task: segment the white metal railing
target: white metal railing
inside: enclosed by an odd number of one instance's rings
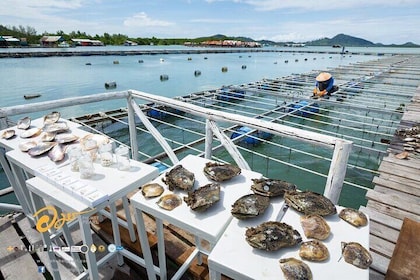
[[[206,108],[178,100],[134,90],[104,93],[30,104],[31,106],[23,105],[0,108],[0,129],[7,128],[8,119],[13,116],[50,110],[59,108],[117,99],[126,99],[128,116],[127,120],[129,129],[130,143],[133,159],[137,159],[139,154],[137,137],[136,116],[140,119],[145,127],[162,147],[173,164],[178,163],[178,158],[168,143],[140,108],[138,103],[151,103],[164,105],[206,120],[205,135],[205,150],[204,154],[206,158],[212,158],[212,143],[216,138],[241,168],[249,169],[250,167],[236,146],[220,127],[219,123],[229,123],[248,127],[284,137],[292,138],[296,141],[303,141],[313,145],[326,147],[333,150],[324,191],[324,195],[337,204],[345,177],[349,155],[353,144],[350,141],[319,133],[296,128],[263,120],[222,111]],[[10,175],[5,170],[8,180],[13,180]]]

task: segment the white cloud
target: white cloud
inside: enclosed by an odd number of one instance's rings
[[[174,23],[168,21],[156,20],[151,18],[144,12],[140,12],[124,20],[124,26],[133,27],[164,27],[174,25]]]

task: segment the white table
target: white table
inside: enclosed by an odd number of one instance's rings
[[[242,170],[241,174],[228,181],[221,182],[221,200],[202,213],[195,212],[189,208],[185,202],[180,206],[170,211],[160,208],[156,203],[159,198],[146,199],[140,191],[129,200],[136,210],[136,215],[138,231],[145,260],[149,261],[146,265],[149,279],[156,279],[155,270],[162,280],[167,278],[163,229],[163,220],[193,234],[196,238],[196,248],[192,254],[173,277],[173,279],[178,279],[185,271],[196,256],[200,257],[201,252],[206,254],[210,253],[200,246],[200,239],[204,239],[208,241],[210,245],[210,249],[216,244],[226,227],[233,217],[231,214],[231,205],[240,197],[251,192],[250,187],[252,183],[251,179],[257,178],[261,178],[261,174],[256,172],[246,170]],[[194,190],[211,182],[203,173],[204,164],[210,160],[191,155],[189,155],[183,159],[179,163],[188,170],[194,173],[196,181]],[[142,212],[149,214],[155,217],[157,229],[158,245],[159,268],[155,267],[152,262],[150,249],[147,240],[147,236]],[[167,187],[160,179],[165,175],[163,174],[153,181],[159,183],[163,186],[166,186],[163,195],[170,192]],[[187,196],[186,191],[174,191],[182,197]]]
[[[116,213],[115,200],[122,199],[126,214],[127,222],[122,224],[128,228],[132,242],[136,240],[128,204],[127,194],[159,175],[158,168],[135,161],[131,161],[132,165],[130,171],[119,171],[115,164],[109,167],[103,167],[98,163],[94,163],[95,173],[90,179],[80,179],[80,173],[71,171],[69,161],[67,157],[62,161],[54,164],[45,154],[37,157],[32,157],[18,148],[18,144],[22,141],[29,141],[18,136],[13,139],[5,140],[10,151],[6,153],[7,163],[11,168],[14,181],[14,189],[21,193],[21,197],[27,205],[27,215],[31,216],[44,205],[43,198],[49,201],[60,210],[72,213],[85,211],[94,208],[92,212],[78,217],[79,223],[85,244],[91,244],[89,216],[99,211],[103,214],[107,214],[112,221],[115,244],[120,245],[118,222]],[[101,192],[106,199],[97,205],[89,204],[83,196],[77,195],[64,191],[65,182],[71,182],[88,186]],[[90,279],[98,279],[98,273],[96,259],[93,253],[89,251],[87,255],[89,270]],[[70,128],[69,132],[81,137],[89,133],[78,128],[76,124],[68,121],[62,120],[66,122]],[[126,255],[141,264],[145,261],[125,250],[124,250],[117,253],[119,265],[123,263],[122,255]],[[72,242],[66,223],[62,229],[67,242]],[[43,233],[43,239],[46,244],[51,244],[50,233]],[[37,119],[34,123],[36,127],[42,127],[42,120]],[[54,275],[59,277],[58,270],[54,269],[56,262],[52,261]],[[38,177],[27,180],[27,173]],[[111,214],[103,210],[106,206],[110,206]],[[40,136],[29,139],[39,141]],[[50,253],[49,257],[55,259],[55,255]],[[54,170],[54,176],[49,172]],[[41,121],[37,126],[36,121]],[[87,273],[82,273],[81,278]],[[76,254],[72,255],[77,258]]]
[[[254,227],[265,221],[276,220],[277,210],[272,213],[268,212],[254,220],[240,221],[236,219],[232,220],[223,235],[210,254],[208,258],[209,269],[213,271],[213,275],[212,280],[219,279],[221,274],[225,275],[234,279],[245,279],[272,280],[285,279],[279,264],[279,259],[284,258],[293,257],[299,259],[299,245],[289,248],[283,248],[273,252],[268,252],[253,248],[245,241],[245,232],[247,227]],[[359,228],[354,227],[339,218],[337,214],[329,217],[325,217],[331,229],[331,234],[326,240],[322,241],[327,247],[330,254],[330,258],[323,262],[312,262],[304,260],[305,263],[309,265],[314,279],[369,279],[369,269],[363,270],[345,262],[344,259],[339,260],[341,256],[341,241],[348,242],[358,242],[369,250],[369,225]],[[303,241],[307,241],[300,223],[300,217],[302,214],[289,207],[281,221],[290,225],[300,233]],[[337,207],[338,212],[343,208]]]

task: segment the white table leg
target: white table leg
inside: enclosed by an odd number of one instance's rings
[[[125,212],[127,224],[127,226],[129,233],[131,242],[135,242],[136,240],[136,235],[135,233],[133,224],[128,200],[127,196],[124,196],[122,199],[123,205]]]
[[[150,246],[149,248],[148,238],[145,226],[143,215],[141,210],[135,209],[135,215],[137,227],[138,235],[139,233],[139,238],[144,259],[149,280],[156,280],[156,276],[154,268],[153,259],[151,253]]]
[[[217,271],[215,271],[209,268],[209,274],[210,280],[220,280],[221,278],[221,273]]]
[[[52,269],[52,272],[54,279],[61,279],[58,266],[57,260],[54,252],[52,248],[53,248],[53,244],[52,244],[48,230],[45,231],[41,233],[44,245],[46,245],[48,249],[48,255]],[[34,193],[30,193],[30,195],[34,209],[40,209],[44,207],[45,206],[43,201],[39,196]]]
[[[160,279],[164,280],[168,279],[167,278],[166,257],[164,240],[163,223],[161,219],[155,217],[157,235],[158,241],[158,253],[159,265],[161,274],[160,275]]]
[[[115,203],[111,203],[109,207],[110,207],[111,219],[113,231],[114,243],[117,246],[121,246],[121,242],[119,229],[119,225],[118,220],[116,207]],[[121,254],[117,253],[117,262],[119,266],[122,266],[124,263],[123,257]]]
[[[82,239],[84,243],[84,245],[87,245],[90,249],[90,247],[93,243],[91,233],[89,215],[79,215],[78,218],[80,229],[82,235]],[[86,253],[86,260],[87,260],[89,276],[90,280],[99,280],[99,275],[96,258],[94,253],[90,250]]]

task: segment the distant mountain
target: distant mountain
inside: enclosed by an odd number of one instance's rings
[[[306,42],[306,45],[311,46],[336,46],[357,47],[373,47],[377,45],[367,40],[347,35],[343,34],[339,34],[334,37],[330,39],[328,38],[324,38],[312,41]]]

